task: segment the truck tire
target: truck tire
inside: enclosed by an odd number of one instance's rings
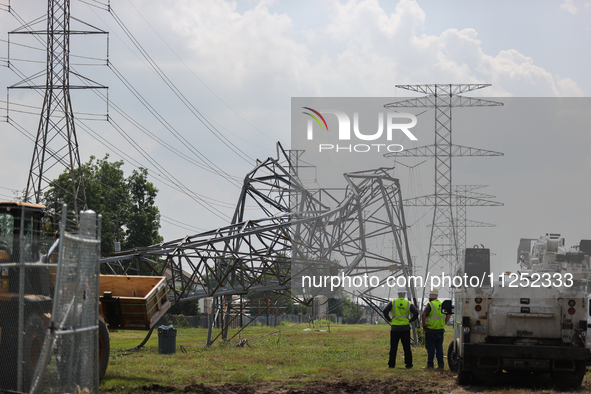
[[[24,340],[24,368],[23,373],[24,385],[27,391],[34,376],[35,370],[41,354],[45,337],[46,329],[45,325],[41,317],[38,314],[34,313],[29,315],[25,323]]]
[[[468,385],[472,382],[471,381],[472,376],[471,371],[464,371],[463,368],[463,359],[458,359],[457,376],[459,386],[460,385]]]
[[[110,350],[110,345],[109,334],[108,330],[107,325],[103,317],[99,314],[99,325],[98,323],[99,331],[99,381],[102,380],[106,372],[108,366]]]
[[[447,355],[448,365],[449,369],[453,372],[457,372],[458,370],[458,358],[456,350],[457,348],[457,341],[452,341],[449,345]]]

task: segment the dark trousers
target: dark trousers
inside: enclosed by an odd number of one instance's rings
[[[390,340],[390,344],[389,361],[388,363],[389,367],[395,367],[396,362],[396,358],[399,339],[402,343],[404,354],[404,361],[406,366],[413,366],[413,361],[410,342],[410,330],[402,331],[397,331],[391,330]]]
[[[427,363],[428,367],[434,367],[434,356],[436,355],[438,363],[438,367],[444,368],[444,359],[443,346],[444,332],[425,332],[425,340],[428,358]]]

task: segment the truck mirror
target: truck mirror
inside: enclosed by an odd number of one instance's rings
[[[441,310],[442,312],[443,313],[447,315],[451,315],[454,314],[452,302],[451,300],[446,300],[442,302]]]

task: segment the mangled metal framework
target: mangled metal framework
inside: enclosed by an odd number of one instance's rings
[[[173,300],[180,301],[211,297],[231,300],[231,296],[248,296],[251,300],[258,293],[271,291],[278,296],[288,295],[298,302],[309,304],[317,295],[334,296],[337,290],[324,287],[302,287],[303,276],[322,278],[332,275],[353,277],[367,275],[379,276],[379,282],[369,286],[354,289],[356,294],[372,305],[372,300],[384,299],[375,294],[386,289],[387,276],[412,275],[412,266],[406,233],[402,201],[398,180],[390,176],[387,169],[381,169],[344,174],[348,186],[341,191],[305,188],[291,165],[289,153],[278,144],[277,157],[258,162],[254,169],[246,175],[231,225],[206,232],[136,250],[111,254],[101,259],[103,272],[123,274],[144,265],[152,274],[166,276]],[[261,219],[246,218],[247,205],[251,213],[253,205]],[[388,252],[367,246],[376,243],[393,247]],[[227,317],[231,302],[217,301],[218,308],[227,307]],[[408,287],[409,293],[415,299],[414,288]]]

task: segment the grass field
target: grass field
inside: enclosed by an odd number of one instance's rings
[[[163,392],[236,393],[358,393],[367,392],[402,393],[459,393],[490,392],[507,394],[541,392],[555,392],[549,378],[523,379],[516,381],[502,381],[490,386],[479,387],[475,386],[460,387],[456,384],[455,375],[447,369],[441,373],[422,369],[426,364],[426,349],[413,348],[414,368],[408,371],[403,367],[401,345],[396,369],[389,369],[387,365],[389,346],[389,326],[384,324],[376,325],[323,325],[313,327],[303,324],[291,326],[247,328],[227,346],[219,339],[211,348],[205,348],[207,329],[177,329],[176,354],[164,355],[158,354],[158,336],[156,330],[143,349],[135,352],[125,351],[141,343],[146,332],[125,331],[111,332],[111,356],[107,373],[101,384],[101,392],[120,393]],[[588,372],[582,387],[573,392],[591,392],[591,377]],[[454,333],[447,332],[444,347],[445,352]],[[240,347],[234,345],[241,339],[247,339],[247,345]],[[237,332],[231,330],[229,338]]]

